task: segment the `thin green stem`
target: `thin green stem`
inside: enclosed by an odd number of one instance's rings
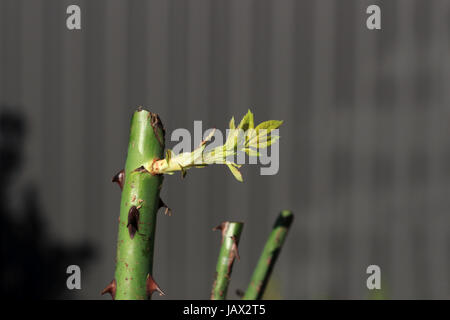
[[[288,232],[293,220],[293,215],[291,211],[285,210],[280,213],[277,219],[270,234],[253,274],[249,285],[243,299],[246,300],[258,300],[262,298],[269,279]]]
[[[150,299],[152,292],[157,291],[162,292],[152,278],[152,272],[156,219],[156,214],[161,205],[159,194],[163,178],[159,175],[152,175],[141,168],[142,163],[151,159],[157,160],[162,158],[164,154],[164,130],[158,115],[144,110],[140,109],[134,113],[131,122],[130,136],[125,170],[118,174],[113,180],[119,183],[122,189],[119,225],[115,278],[103,293],[109,292],[116,299],[137,300]]]
[[[234,262],[236,258],[239,260],[238,245],[240,237],[243,227],[243,223],[239,222],[224,222],[219,226],[213,229],[216,230],[221,230],[222,234],[222,242],[217,264],[216,269],[216,278],[213,284],[211,295],[211,300],[225,300]]]

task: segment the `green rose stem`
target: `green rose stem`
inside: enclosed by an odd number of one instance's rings
[[[221,247],[216,268],[216,278],[213,284],[211,295],[211,300],[224,300],[226,297],[228,287],[231,275],[233,264],[236,258],[239,260],[238,245],[240,237],[243,227],[243,223],[239,222],[223,222],[222,224],[212,230],[221,230],[222,234],[222,240]]]
[[[275,223],[264,248],[253,274],[249,285],[243,299],[246,300],[257,300],[261,299],[264,293],[265,289],[278,256],[280,252],[288,232],[293,220],[293,215],[291,211],[285,210],[280,213]]]
[[[114,177],[113,181],[118,183],[122,189],[117,248],[116,270],[114,279],[101,293],[111,293],[113,299],[139,300],[150,299],[153,292],[158,291],[162,296],[162,292],[152,277],[152,273],[155,233],[157,211],[163,204],[159,197],[161,187],[163,179],[162,175],[151,175],[142,168],[143,163],[150,160],[160,160],[164,154],[164,129],[158,115],[139,108],[132,117],[128,150],[125,168]]]

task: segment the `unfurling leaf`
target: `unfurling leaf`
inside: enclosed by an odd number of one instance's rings
[[[234,116],[233,116],[230,121],[229,124],[229,128],[231,129],[235,129],[235,123]]]
[[[254,127],[254,119],[253,114],[249,109],[247,113],[244,117],[243,117],[238,127],[238,129],[242,129],[244,132],[248,130],[249,129],[253,129]]]
[[[258,136],[252,139],[247,143],[247,147],[251,147],[255,149],[261,149],[266,148],[273,144],[274,143],[279,140],[280,136],[274,135],[270,136],[264,135],[262,137]]]
[[[228,167],[234,176],[238,181],[243,182],[243,179],[241,174],[239,170],[231,164],[227,164]]]

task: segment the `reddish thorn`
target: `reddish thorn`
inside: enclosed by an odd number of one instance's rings
[[[148,172],[145,168],[144,166],[141,166],[133,170],[133,172],[145,173],[145,172],[149,173]]]
[[[157,113],[150,113],[150,123],[153,129],[154,134],[161,146],[165,145],[164,144],[164,140],[165,132],[161,121]],[[162,130],[163,134],[162,140],[158,132],[158,128],[159,128]]]
[[[234,257],[236,257],[238,261],[239,260],[240,260],[236,238],[237,237],[233,236],[231,238],[233,242],[231,250],[233,253]]]
[[[154,280],[150,274],[147,275],[146,284],[146,291],[148,298],[150,298],[153,292],[157,291],[158,292],[160,296],[165,295],[165,294]]]
[[[129,211],[128,217],[128,221],[127,226],[129,233],[131,239],[133,239],[135,234],[139,229],[138,227],[139,223],[139,212],[137,207],[136,206],[132,206]]]
[[[222,238],[221,242],[223,242],[226,232],[228,228],[229,222],[222,222],[221,224],[217,226],[212,229],[214,231],[220,230],[221,232]]]
[[[112,182],[116,182],[123,191],[124,180],[125,178],[125,172],[123,169],[117,173],[112,179]]]
[[[111,294],[113,300],[115,299],[116,291],[116,281],[114,278],[109,285],[104,289],[103,290],[101,293],[103,296],[106,292],[107,293]]]

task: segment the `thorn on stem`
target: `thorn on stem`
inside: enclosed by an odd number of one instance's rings
[[[153,292],[157,291],[158,292],[160,296],[165,295],[165,294],[154,280],[150,274],[147,275],[146,284],[146,291],[148,298],[150,298]]]
[[[164,146],[165,131],[161,121],[158,115],[158,114],[150,112],[150,123],[153,129],[154,134],[161,146]],[[160,137],[158,130],[159,129],[161,129],[163,134],[163,137]]]
[[[219,230],[222,231],[225,229],[226,222],[222,222],[221,224],[213,228],[212,230],[215,231]]]
[[[167,213],[170,217],[172,215],[172,211],[171,208],[168,207],[160,197],[159,200],[159,208],[157,209],[164,207],[165,209],[165,210],[164,214],[167,215]]]
[[[147,172],[148,174],[148,172],[145,168],[144,166],[140,166],[140,167],[135,169],[135,170],[132,171],[134,172],[143,173]]]
[[[123,188],[125,177],[125,172],[123,169],[117,173],[112,179],[112,182],[114,182],[118,184],[121,190],[123,190]]]
[[[217,226],[212,229],[213,231],[217,231],[219,230],[221,231],[222,241],[221,239],[222,244],[223,242],[226,232],[228,228],[229,222],[222,222],[221,224]]]
[[[138,230],[139,220],[139,211],[137,207],[136,206],[132,206],[129,211],[128,218],[127,226],[129,233],[131,239],[133,239],[135,234],[139,229]]]
[[[238,250],[237,241],[235,236],[232,236],[231,238],[233,242],[232,246],[231,251],[233,255],[233,257],[237,258],[237,260],[240,260],[239,252]]]
[[[115,299],[116,291],[116,281],[114,278],[106,288],[102,290],[101,295],[105,295],[103,294],[107,293],[111,294],[113,300]]]

